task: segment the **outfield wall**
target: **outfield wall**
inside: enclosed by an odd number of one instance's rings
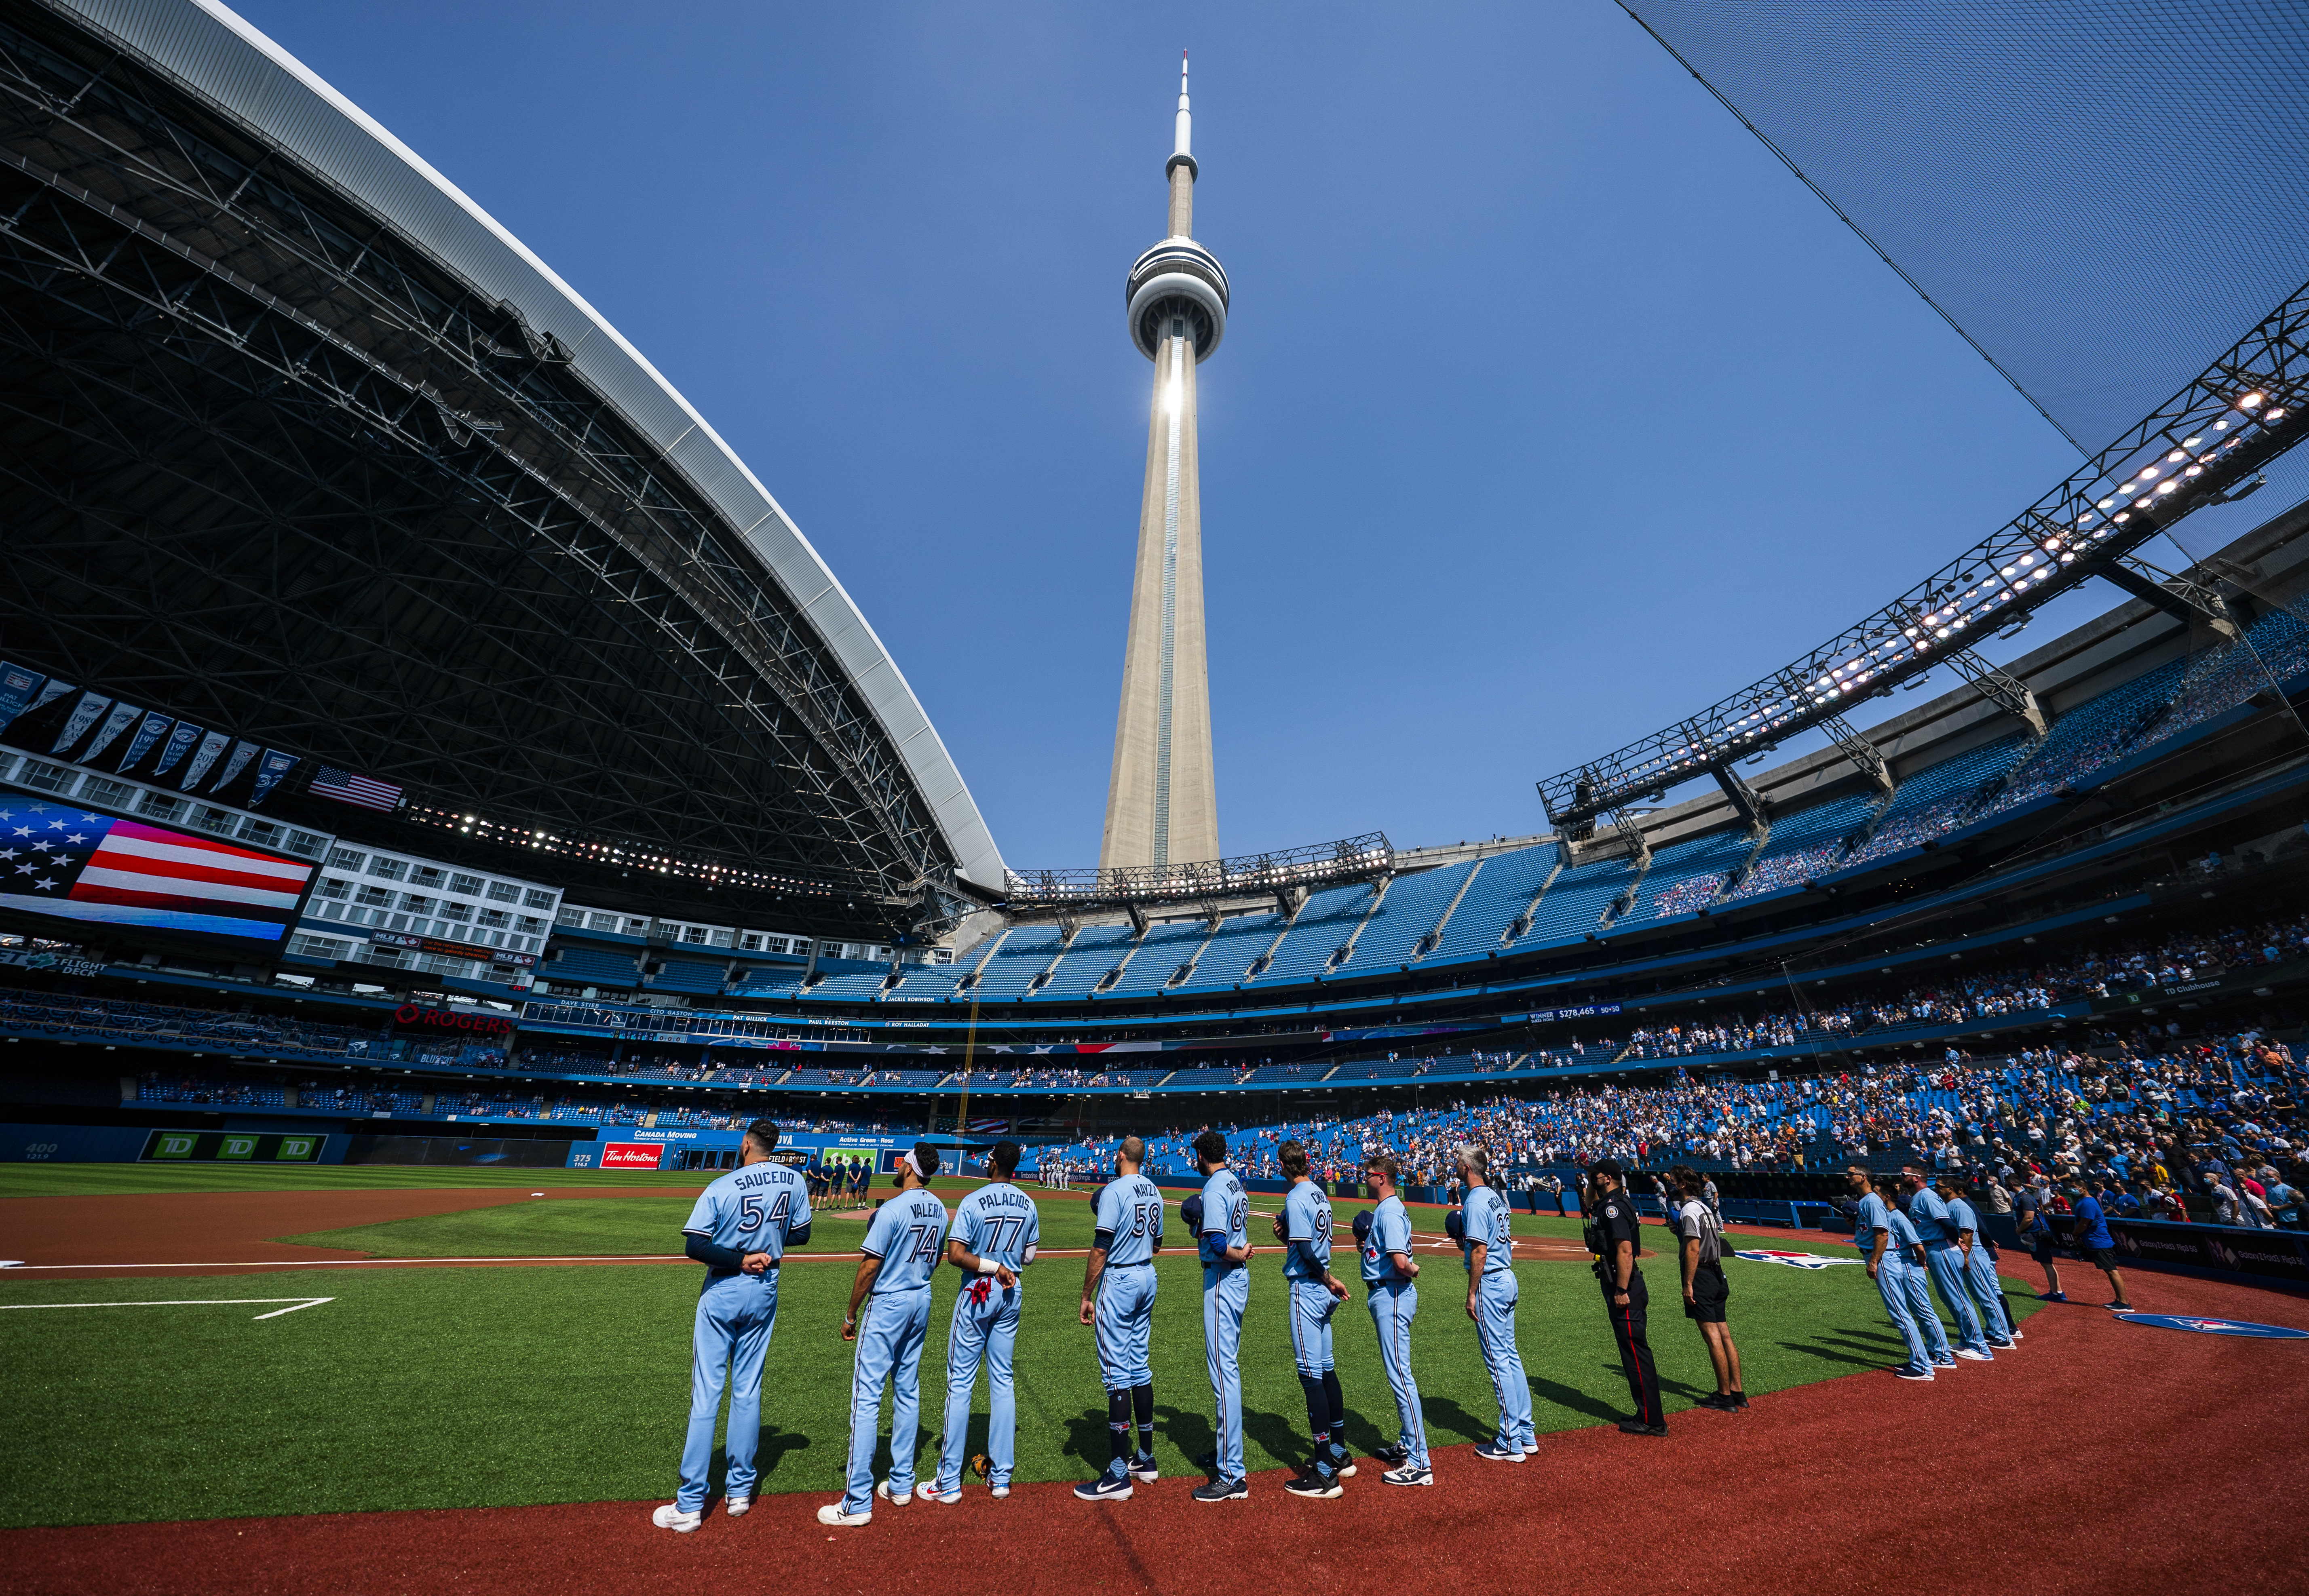
[[[290,1132],[167,1128],[135,1126],[74,1126],[0,1124],[0,1162],[210,1162],[331,1164],[342,1162],[350,1136],[311,1130]]]

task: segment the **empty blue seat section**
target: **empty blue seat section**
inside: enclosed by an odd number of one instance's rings
[[[1057,965],[1049,981],[1039,989],[1039,996],[1080,997],[1090,992],[1103,977],[1120,962],[1136,935],[1129,924],[1083,927]]]
[[[723,965],[701,961],[668,958],[662,961],[661,971],[650,983],[653,990],[709,995],[717,994],[722,990],[725,971]]]
[[[1205,921],[1198,920],[1167,922],[1152,926],[1139,944],[1120,981],[1110,992],[1146,994],[1161,990],[1180,964],[1190,956],[1209,932]]]
[[[999,1001],[1023,996],[1033,979],[1057,957],[1064,928],[1055,925],[1035,925],[1015,927],[985,964],[972,995],[982,1001]]]
[[[1715,901],[1726,876],[1744,859],[1754,846],[1753,838],[1743,829],[1707,833],[1656,850],[1634,905],[1619,923],[1628,925],[1690,913]]]
[[[1837,867],[1848,868],[1916,845],[1947,832],[1988,786],[1999,781],[2028,748],[2030,737],[2024,731],[2011,734],[1915,772],[1902,782],[1866,841],[1847,853]]]
[[[1273,965],[1257,979],[1259,986],[1307,980],[1325,971],[1334,951],[1352,935],[1370,907],[1378,889],[1371,883],[1330,888],[1310,894],[1277,950]]]
[[[1484,859],[1445,929],[1437,948],[1427,956],[1426,962],[1483,958],[1503,947],[1503,936],[1510,923],[1522,914],[1561,858],[1560,850],[1551,845],[1520,850]]]
[[[1247,979],[1250,965],[1273,944],[1286,922],[1278,911],[1232,916],[1223,921],[1199,959],[1195,974],[1181,989],[1226,989]]]
[[[2013,772],[2002,789],[1980,804],[1967,819],[1978,820],[2045,796],[2115,759],[2149,717],[2168,703],[2185,669],[2185,661],[2172,660],[2072,708],[2056,721],[2032,755]]]
[[[1590,863],[1559,874],[1535,911],[1531,932],[1515,945],[1518,948],[1576,941],[1596,930],[1604,910],[1625,891],[1634,874],[1631,863],[1623,858]]]
[[[828,974],[817,986],[807,988],[810,996],[822,999],[834,997],[870,1000],[881,995],[889,972],[886,966],[877,966],[862,969],[852,964],[840,971]]]
[[[791,996],[800,988],[804,976],[803,966],[742,969],[738,971],[731,987],[731,993],[751,996]]]
[[[565,982],[612,985],[629,988],[637,983],[637,965],[635,957],[628,953],[595,949],[575,945],[561,945],[556,956],[542,968],[549,979]]]
[[[1881,799],[1872,794],[1846,797],[1812,806],[1773,818],[1769,841],[1739,884],[1726,897],[1727,902],[1756,897],[1815,878],[1831,869],[1849,837],[1864,824]]]
[[[1360,935],[1353,958],[1339,969],[1344,972],[1389,969],[1407,962],[1422,940],[1433,928],[1474,867],[1471,861],[1422,873],[1397,876]]]

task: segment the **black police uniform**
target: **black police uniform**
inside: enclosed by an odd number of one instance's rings
[[[1664,1425],[1659,1384],[1653,1355],[1647,1342],[1647,1290],[1639,1267],[1632,1260],[1641,1250],[1636,1212],[1624,1187],[1601,1198],[1594,1222],[1587,1227],[1589,1249],[1597,1255],[1596,1270],[1636,1410],[1635,1422],[1657,1428]],[[1623,1240],[1631,1246],[1631,1264],[1627,1304],[1616,1304],[1616,1246]]]

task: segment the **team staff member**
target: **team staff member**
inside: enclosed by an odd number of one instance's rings
[[[1647,1291],[1636,1258],[1640,1247],[1634,1203],[1624,1186],[1621,1167],[1615,1160],[1604,1159],[1593,1167],[1583,1209],[1594,1216],[1587,1229],[1594,1264],[1636,1410],[1635,1416],[1620,1423],[1622,1433],[1655,1437],[1667,1435],[1655,1361],[1647,1342]]]
[[[2047,1285],[2040,1299],[2059,1302],[2068,1301],[2060,1285],[2054,1252],[2056,1238],[2050,1222],[2051,1190],[2040,1175],[2035,1186],[2024,1183],[2013,1195],[2015,1220],[2023,1243],[2030,1248],[2032,1257],[2046,1271]]]
[[[1517,1342],[1516,1316],[1520,1293],[1513,1265],[1512,1211],[1502,1191],[1490,1180],[1487,1150],[1473,1143],[1459,1146],[1456,1160],[1466,1193],[1458,1214],[1463,1260],[1469,1272],[1466,1310],[1476,1327],[1480,1346],[1500,1406],[1497,1431],[1492,1441],[1477,1446],[1475,1455],[1486,1461],[1519,1462],[1535,1448],[1529,1386]]]
[[[1932,1189],[1923,1167],[1912,1163],[1903,1168],[1904,1212],[1923,1244],[1930,1281],[1957,1326],[1956,1357],[1971,1362],[1993,1360],[1980,1320],[1974,1312],[1965,1278],[1965,1267],[1945,1204]]]
[[[1286,1244],[1284,1263],[1294,1360],[1308,1407],[1313,1448],[1309,1467],[1284,1485],[1291,1495],[1331,1499],[1342,1494],[1341,1479],[1356,1471],[1344,1442],[1345,1411],[1334,1359],[1333,1320],[1336,1307],[1350,1290],[1330,1270],[1332,1212],[1328,1198],[1310,1176],[1310,1158],[1303,1143],[1292,1139],[1278,1148],[1277,1161],[1291,1183],[1274,1224],[1275,1234]]]
[[[2088,1194],[2080,1178],[2072,1175],[2064,1178],[2062,1184],[2075,1219],[2074,1243],[2080,1255],[2095,1264],[2107,1276],[2114,1298],[2105,1306],[2113,1311],[2133,1312],[2126,1296],[2123,1276],[2116,1264],[2114,1240],[2099,1202]]]
[[[1702,1399],[1696,1404],[1732,1413],[1750,1406],[1743,1389],[1738,1350],[1729,1330],[1726,1308],[1730,1289],[1723,1270],[1724,1238],[1717,1214],[1706,1195],[1710,1185],[1688,1166],[1670,1170],[1671,1186],[1679,1195],[1673,1213],[1681,1239],[1679,1249],[1685,1316],[1697,1323],[1715,1370],[1718,1388],[1715,1395]]]
[[[1395,1485],[1427,1487],[1434,1484],[1423,1423],[1423,1406],[1410,1359],[1410,1327],[1418,1309],[1415,1280],[1421,1267],[1410,1255],[1411,1230],[1406,1212],[1397,1194],[1398,1167],[1394,1159],[1381,1153],[1367,1159],[1363,1167],[1365,1183],[1379,1200],[1361,1247],[1361,1264],[1370,1311],[1378,1333],[1383,1366],[1398,1411],[1399,1435],[1395,1446],[1381,1449],[1379,1456],[1395,1465],[1381,1475],[1383,1482]]]
[[[958,1504],[965,1442],[976,1376],[982,1359],[987,1369],[990,1396],[987,1478],[994,1498],[1007,1497],[1015,1461],[1016,1400],[1014,1352],[1022,1305],[1021,1271],[1034,1260],[1039,1243],[1039,1213],[1033,1201],[1012,1184],[1021,1151],[1016,1142],[1003,1140],[990,1149],[985,1164],[988,1183],[959,1201],[946,1257],[965,1278],[955,1301],[949,1333],[947,1398],[942,1455],[935,1480],[919,1488],[925,1499],[944,1505]]]
[[[1075,1495],[1085,1500],[1128,1500],[1134,1479],[1149,1483],[1160,1476],[1153,1454],[1153,1397],[1148,1358],[1152,1313],[1158,1286],[1153,1259],[1161,1247],[1165,1210],[1159,1188],[1141,1173],[1146,1151],[1142,1137],[1125,1136],[1115,1155],[1115,1177],[1096,1196],[1094,1245],[1087,1260],[1078,1320],[1094,1327],[1103,1381],[1108,1396],[1111,1462],[1098,1480],[1077,1486]],[[1134,1411],[1139,1437],[1136,1453],[1130,1445]]]
[[[919,1436],[919,1371],[930,1314],[932,1280],[948,1220],[945,1206],[924,1187],[940,1166],[939,1154],[929,1143],[919,1143],[903,1157],[893,1182],[901,1195],[884,1203],[870,1219],[841,1336],[855,1342],[846,1492],[841,1501],[820,1507],[817,1520],[829,1526],[857,1527],[870,1523],[875,1496],[901,1506],[912,1501],[915,1450]],[[893,1389],[890,1475],[877,1488],[871,1475],[885,1385]]]
[[[1208,1369],[1214,1390],[1217,1441],[1212,1480],[1191,1494],[1196,1502],[1248,1498],[1249,1491],[1243,1446],[1240,1357],[1241,1323],[1248,1303],[1249,1262],[1254,1251],[1247,1237],[1248,1195],[1238,1177],[1225,1167],[1227,1143],[1222,1133],[1205,1129],[1193,1143],[1199,1172],[1206,1178],[1197,1215],[1190,1219],[1183,1203],[1181,1212],[1196,1234],[1203,1279],[1203,1312]]]
[[[1952,1173],[1942,1171],[1936,1178],[1936,1191],[1948,1214],[1948,1222],[1957,1234],[1957,1244],[1962,1256],[1961,1278],[1980,1316],[1990,1350],[1997,1351],[2011,1350],[2020,1337],[2011,1318],[1989,1241],[1981,1229],[1977,1212],[1960,1190]]]
[[[700,1194],[684,1229],[686,1252],[707,1268],[694,1315],[691,1406],[676,1501],[653,1511],[653,1524],[686,1534],[700,1526],[708,1488],[713,1438],[726,1378],[730,1396],[724,1513],[734,1518],[748,1512],[755,1482],[763,1367],[775,1317],[780,1265],[785,1247],[808,1243],[812,1218],[806,1185],[800,1171],[772,1160],[781,1134],[774,1120],[757,1117],[741,1138],[739,1169],[713,1181]]]

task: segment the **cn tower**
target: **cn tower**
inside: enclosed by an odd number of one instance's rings
[[[1138,350],[1154,363],[1154,393],[1123,682],[1101,855],[1101,868],[1162,867],[1218,858],[1208,681],[1205,643],[1197,434],[1196,368],[1224,339],[1229,299],[1228,280],[1215,257],[1190,236],[1197,164],[1193,155],[1186,65],[1183,56],[1172,152],[1168,159],[1169,218],[1167,236],[1134,262],[1125,283],[1129,333]]]

